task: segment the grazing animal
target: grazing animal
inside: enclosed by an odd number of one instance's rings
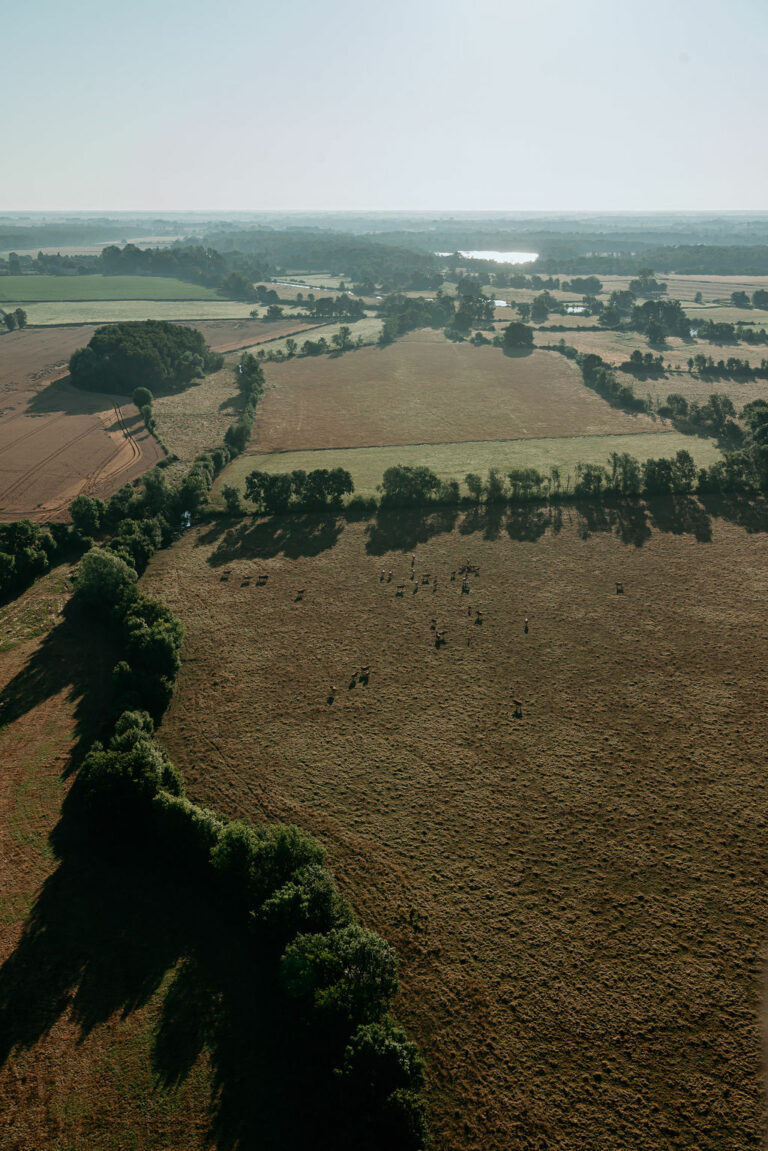
[[[401,583],[396,586],[396,593],[395,593],[397,597],[402,597],[404,593],[405,588],[405,584]]]
[[[258,586],[264,586],[267,582],[269,576],[265,573],[260,573],[257,577],[257,582]]]
[[[529,629],[528,622],[528,618],[526,615],[524,622],[524,634],[528,634]]]
[[[431,619],[430,628],[431,632],[436,630],[436,622],[437,622],[435,618]]]
[[[306,589],[299,589],[296,593],[295,598],[295,602],[302,602]]]
[[[427,585],[430,581],[431,577],[430,573],[423,573],[421,577],[421,581],[422,585]]]
[[[515,709],[514,714],[514,718],[522,718],[522,701],[518,699],[513,699],[513,704]]]
[[[624,583],[616,581],[616,594],[623,594],[624,591],[623,584]]]
[[[370,666],[368,665],[361,668],[359,674],[359,681],[361,685],[367,685],[369,680],[370,670]]]
[[[483,615],[482,611],[478,610],[475,621],[475,625],[481,625],[483,622]]]
[[[380,582],[383,582],[385,579],[385,573],[384,569],[382,569],[380,575]]]
[[[462,589],[461,587],[462,594],[469,594],[470,590],[470,583],[465,577],[462,581]]]
[[[456,577],[456,572],[454,569],[452,572],[451,570],[450,578],[451,582],[454,582]]]
[[[393,575],[392,570],[389,570],[387,578],[387,582],[391,582]]]

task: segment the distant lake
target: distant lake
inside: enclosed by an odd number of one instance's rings
[[[536,261],[539,253],[532,252],[481,250],[461,250],[458,254],[465,258],[485,260],[509,264],[521,264]],[[437,252],[436,255],[444,257],[454,255],[450,252]]]

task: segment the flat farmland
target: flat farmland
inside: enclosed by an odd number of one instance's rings
[[[69,358],[74,351],[88,343],[95,329],[87,326],[79,327],[65,327],[47,330],[16,330],[0,336],[0,393],[5,404],[9,390],[37,381],[59,375],[67,370]]]
[[[269,453],[251,453],[235,458],[215,485],[212,499],[223,506],[221,491],[224,485],[234,485],[244,494],[247,474],[256,469],[272,473],[285,473],[293,470],[342,467],[350,471],[357,495],[375,496],[384,471],[392,465],[428,466],[444,481],[459,479],[462,494],[469,494],[462,480],[469,471],[485,476],[492,466],[506,473],[512,468],[533,467],[546,474],[553,465],[561,468],[563,483],[572,487],[576,477],[576,464],[583,463],[608,465],[610,453],[628,452],[642,461],[650,457],[673,457],[678,450],[690,451],[698,466],[709,466],[723,457],[712,440],[688,436],[675,431],[663,431],[654,433],[590,436],[564,436],[541,439],[493,440],[364,448],[333,449]]]
[[[395,1011],[425,1051],[436,1145],[441,1151],[626,1148],[733,1150],[762,1147],[765,1115],[762,1058],[768,880],[764,657],[768,634],[768,537],[710,517],[693,500],[644,510],[639,507],[470,512],[462,518],[447,510],[364,525],[308,516],[204,526],[153,559],[142,585],[181,615],[187,630],[180,680],[159,737],[184,772],[192,799],[230,815],[295,821],[322,838],[342,885],[364,920],[399,948],[402,989]],[[450,577],[468,558],[480,569],[467,596]],[[417,571],[438,578],[437,589],[409,581],[411,550]],[[430,621],[446,629],[446,644],[436,650]],[[372,669],[366,686],[349,676],[364,663]],[[256,571],[269,575],[264,588],[241,580]]]
[[[158,301],[143,299],[74,302],[46,302],[23,305],[30,325],[98,324],[147,319],[185,321],[227,319],[248,319],[253,304],[215,299],[200,300],[174,300]]]
[[[21,275],[0,277],[0,304],[54,301],[139,300],[216,300],[221,299],[213,289],[172,278],[141,276],[110,276],[94,275],[72,276],[40,275]]]
[[[240,320],[217,320],[196,322],[193,326],[201,332],[209,346],[218,351],[225,352],[249,347],[296,333],[302,333],[315,326],[311,321],[306,322],[288,319],[273,321],[266,321],[259,319],[244,318]]]
[[[644,416],[634,417],[612,408],[582,384],[577,368],[562,356],[540,351],[518,357],[506,357],[498,348],[452,343],[438,333],[419,331],[386,348],[365,348],[336,357],[306,358],[269,366],[267,390],[259,407],[251,450],[258,452],[347,447],[547,437],[562,434],[611,434],[659,430],[660,426]]]
[[[159,462],[164,454],[158,442],[149,434],[137,409],[123,397],[81,392],[58,380],[39,393],[18,392],[0,417],[0,521],[6,522],[24,517],[42,521],[66,518],[68,505],[79,493],[106,497]]]
[[[71,352],[88,341],[93,328],[69,328],[46,331],[27,329],[7,334],[0,344],[0,522],[26,517],[39,521],[65,518],[68,505],[79,492],[104,497],[158,463],[164,453],[155,439],[150,436],[136,408],[125,398],[78,391],[62,379]]]

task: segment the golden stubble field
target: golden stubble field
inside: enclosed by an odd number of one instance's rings
[[[318,834],[362,919],[393,942],[402,956],[402,988],[396,1011],[428,1056],[435,1145],[445,1149],[580,1148],[754,1148],[762,1145],[765,1116],[761,1052],[768,907],[768,810],[765,737],[768,540],[686,504],[641,509],[471,514],[454,524],[450,513],[369,525],[304,517],[267,522],[235,521],[197,529],[151,563],[143,587],[166,600],[188,628],[177,692],[159,734],[185,775],[193,799],[235,816],[292,820]],[[467,596],[450,576],[468,560],[479,568]],[[437,577],[437,588],[409,580],[411,550],[417,576]],[[364,663],[371,666],[367,685],[350,677]],[[264,587],[242,580],[259,572],[269,575]],[[430,621],[447,634],[437,649]]]
[[[505,355],[497,348],[450,342],[440,332],[422,331],[408,335],[387,348],[362,348],[337,357],[307,358],[266,366],[267,388],[258,409],[251,448],[254,452],[543,437],[558,435],[585,435],[657,431],[661,427],[647,417],[632,416],[612,408],[582,384],[577,367],[560,355],[542,351],[514,357]]]

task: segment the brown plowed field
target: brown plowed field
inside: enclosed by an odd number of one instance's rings
[[[386,348],[367,347],[336,357],[303,358],[268,366],[268,387],[258,408],[252,450],[260,452],[326,448],[490,440],[548,436],[653,431],[662,426],[646,417],[631,416],[612,408],[582,384],[577,367],[560,355],[539,350],[519,357],[507,357],[497,348],[449,342],[441,333],[421,332],[409,335]]]
[[[187,628],[180,683],[159,735],[186,777],[191,798],[235,816],[290,819],[318,834],[330,849],[330,862],[365,922],[395,943],[404,961],[398,1013],[427,1055],[436,1146],[442,1150],[583,1149],[738,1151],[762,1146],[765,1114],[761,1045],[768,918],[767,756],[765,743],[768,537],[707,516],[692,502],[641,510],[502,514],[469,513],[452,529],[451,511],[393,525],[347,525],[306,517],[201,529],[154,558],[143,584],[180,614]],[[449,576],[468,558],[480,569],[467,596]],[[437,590],[410,582],[410,549],[416,551],[416,573],[438,576]],[[361,664],[372,665],[369,684],[349,681]],[[446,645],[436,650],[432,621],[446,630]],[[267,572],[265,587],[240,577]]]
[[[62,378],[71,352],[88,342],[94,327],[26,330],[9,333],[0,340],[0,522],[28,518],[42,522],[66,518],[68,505],[79,492],[105,497],[158,463],[165,455],[156,440],[149,434],[135,406],[121,397],[83,392],[68,385]]]

